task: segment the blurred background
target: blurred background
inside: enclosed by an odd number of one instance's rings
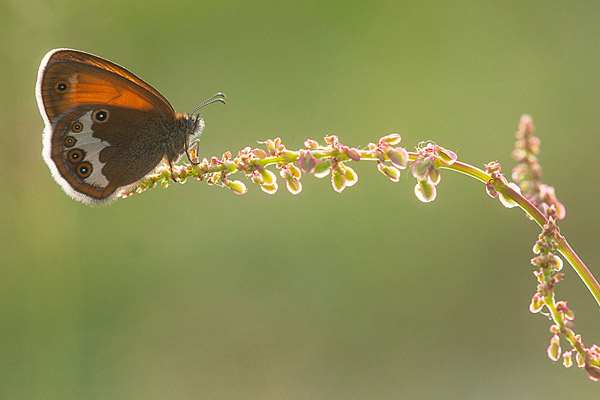
[[[332,190],[329,180],[303,177],[304,192],[294,197],[283,188],[271,197],[245,179],[250,192],[243,196],[191,181],[119,200],[107,207],[91,208],[68,198],[52,178],[41,156],[42,121],[33,95],[37,71],[45,52],[58,47],[82,49],[123,65],[161,91],[179,112],[188,112],[218,90],[227,93],[227,106],[214,105],[201,110],[207,126],[201,140],[201,156],[220,156],[277,136],[291,149],[302,149],[304,140],[334,133],[346,145],[362,147],[388,133],[399,132],[408,150],[429,139],[458,153],[459,159],[477,166],[499,160],[507,173],[514,165],[510,155],[520,114],[531,113],[541,139],[544,182],[554,186],[568,213],[560,229],[598,278],[598,186],[578,179],[592,174],[583,160],[593,160],[600,142],[600,31],[598,2],[471,1],[273,2],[181,1],[40,1],[4,0],[0,2],[0,184],[0,399],[283,399],[386,398],[537,399],[596,396],[600,389],[575,367],[568,370],[547,358],[549,320],[527,310],[536,285],[529,262],[539,228],[516,209],[507,209],[488,197],[482,185],[446,170],[435,202],[426,205],[415,199],[410,172],[394,185],[367,162],[354,165],[360,181],[340,195]],[[576,313],[576,328],[588,346],[600,342],[600,309],[569,266],[557,292]]]

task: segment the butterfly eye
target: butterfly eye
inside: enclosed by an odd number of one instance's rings
[[[91,163],[90,163],[86,161],[79,164],[76,169],[77,174],[82,178],[86,178],[89,177],[93,169]]]
[[[61,81],[56,84],[55,89],[57,92],[62,93],[66,91],[68,87],[67,83]]]
[[[94,122],[101,123],[106,122],[109,116],[109,112],[106,110],[102,109],[94,112],[92,116]]]
[[[78,121],[74,121],[71,127],[72,132],[77,133],[81,132],[83,128],[83,126],[81,122]]]
[[[67,155],[68,161],[74,164],[80,163],[85,157],[85,153],[83,150],[79,149],[73,149],[69,151]]]
[[[76,139],[72,136],[66,136],[63,141],[64,145],[69,148],[74,146],[76,143]]]

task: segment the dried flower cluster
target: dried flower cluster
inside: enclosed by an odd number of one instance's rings
[[[191,164],[182,166],[174,166],[173,171],[165,166],[159,169],[135,187],[124,192],[119,196],[127,197],[135,193],[140,193],[159,184],[164,188],[168,187],[171,179],[183,183],[189,178],[204,181],[211,186],[218,185],[228,188],[238,195],[248,192],[245,184],[237,180],[230,180],[229,175],[240,171],[252,182],[259,185],[264,192],[270,194],[276,193],[279,187],[276,174],[266,167],[273,165],[279,170],[279,177],[285,181],[288,191],[293,194],[299,194],[302,190],[301,179],[304,173],[321,179],[331,174],[331,183],[334,190],[339,193],[358,182],[358,173],[347,164],[364,160],[377,161],[377,170],[394,182],[399,181],[402,169],[406,169],[412,160],[412,173],[418,182],[415,188],[415,193],[420,200],[426,202],[434,200],[436,195],[435,187],[440,181],[439,166],[450,165],[457,159],[456,154],[433,143],[428,143],[419,147],[415,153],[409,153],[405,148],[396,146],[401,142],[400,134],[390,134],[381,138],[376,144],[370,143],[367,149],[361,150],[341,144],[336,136],[325,136],[323,145],[314,140],[309,139],[305,141],[305,149],[294,151],[288,150],[279,138],[265,140],[264,144],[266,149],[245,147],[234,158],[230,152],[225,153],[220,159],[215,157],[199,161],[195,149],[191,150]]]

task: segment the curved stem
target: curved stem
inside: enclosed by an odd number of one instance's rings
[[[548,222],[545,216],[529,201],[501,180],[495,179],[490,175],[480,169],[470,165],[456,161],[453,165],[442,165],[441,168],[453,170],[472,177],[484,183],[492,182],[495,188],[499,193],[512,200],[529,216],[542,228]],[[597,281],[587,267],[570,246],[564,236],[559,234],[558,238],[559,246],[558,250],[566,259],[580,277],[594,298],[598,305],[600,305],[600,286]]]

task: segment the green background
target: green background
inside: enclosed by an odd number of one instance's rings
[[[160,90],[180,112],[188,112],[217,90],[228,94],[227,106],[213,105],[202,110],[207,126],[201,141],[202,156],[217,156],[279,136],[290,149],[302,149],[304,140],[336,133],[344,144],[363,148],[383,135],[399,131],[408,150],[428,138],[458,153],[459,159],[477,166],[498,160],[509,175],[515,130],[521,113],[531,113],[541,138],[544,175],[568,210],[560,228],[598,277],[597,230],[600,219],[595,161],[600,131],[600,2],[518,1],[400,2],[303,1],[299,2],[34,1],[4,0],[0,2],[0,170],[0,399],[357,399],[416,398],[507,399],[594,398],[600,389],[578,368],[567,369],[547,358],[549,319],[527,311],[536,284],[529,261],[539,229],[518,210],[505,208],[487,196],[481,183],[444,171],[436,202],[423,205],[413,195],[414,180],[407,171],[396,185],[377,172],[373,162],[353,164],[360,181],[340,195],[332,190],[329,180],[303,177],[304,192],[294,197],[283,188],[271,197],[241,176],[250,190],[245,196],[191,181],[120,200],[107,207],[91,208],[69,199],[52,179],[40,153],[43,124],[33,95],[37,70],[44,53],[59,46],[86,50],[125,66]],[[600,340],[600,314],[596,304],[570,266],[557,292],[576,311],[576,328],[588,346]]]

